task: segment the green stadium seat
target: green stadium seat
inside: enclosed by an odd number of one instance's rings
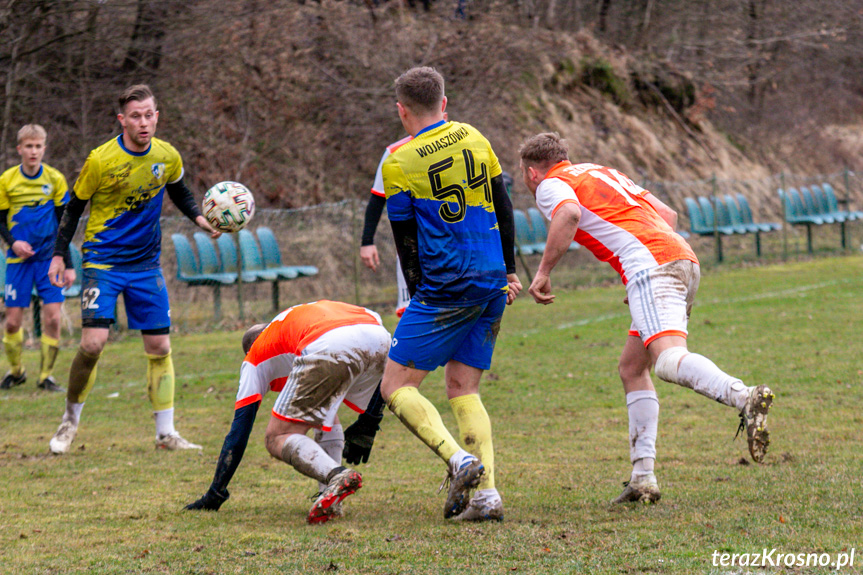
[[[736,197],[742,221],[743,221],[744,225],[753,223],[759,227],[760,231],[767,232],[780,230],[782,228],[782,224],[778,222],[754,222],[752,210],[748,201],[744,195],[737,192]]]
[[[811,216],[820,217],[826,225],[837,221],[834,217],[827,212],[823,211],[820,204],[815,199],[811,191],[805,186],[800,186],[800,192],[803,202],[804,213]]]
[[[835,213],[847,214],[846,220],[851,221],[863,219],[863,212],[848,210],[839,210],[838,201],[834,190],[829,183],[823,183],[822,188],[826,198],[830,212]]]
[[[314,266],[305,265],[283,266],[282,261],[281,254],[277,239],[270,228],[261,226],[257,230],[257,235],[262,251],[264,264],[268,270],[274,270],[280,274],[285,273],[285,279],[292,279],[295,277],[304,277],[313,276],[318,274],[318,268]],[[296,276],[290,277],[295,272]]]
[[[238,272],[238,254],[233,239],[230,234],[222,234],[216,241],[223,272],[237,274]],[[264,280],[254,272],[243,269],[240,275],[244,283],[256,283]]]
[[[247,230],[243,229],[238,232],[238,238],[242,260],[243,269],[255,274],[259,281],[276,281],[280,278],[276,272],[265,268],[264,264],[258,244],[253,235]]]
[[[212,272],[203,273],[196,258],[192,247],[187,238],[182,234],[176,233],[171,236],[174,247],[177,264],[177,279],[190,285],[205,285],[209,286],[220,285],[230,285],[236,283],[237,278],[236,274]]]
[[[701,212],[703,215],[706,226],[711,229],[711,233],[713,233],[714,213],[711,200],[705,197],[698,197],[697,201],[698,201]],[[716,221],[716,228],[720,234],[727,235],[732,235],[738,232],[729,225],[723,225],[718,218]]]

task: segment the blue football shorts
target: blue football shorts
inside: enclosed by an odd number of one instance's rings
[[[168,292],[161,268],[142,271],[125,271],[84,268],[82,282],[82,327],[107,327],[116,322],[116,306],[118,297],[122,292],[128,321],[128,328],[138,330],[158,330],[170,327],[170,308]]]
[[[388,357],[401,365],[425,371],[432,371],[452,360],[483,370],[489,369],[497,336],[506,302],[506,293],[501,290],[500,295],[484,303],[467,307],[435,307],[426,305],[413,299],[401,318],[395,331]]]
[[[39,296],[45,304],[60,303],[65,299],[62,293],[62,288],[52,285],[49,280],[48,273],[51,260],[31,261],[30,259],[20,262],[7,264],[5,286],[5,307],[17,307],[26,308],[30,306],[31,296],[34,285]]]

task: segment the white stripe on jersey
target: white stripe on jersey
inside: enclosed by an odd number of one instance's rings
[[[646,246],[639,241],[633,234],[599,217],[582,205],[581,210],[582,214],[578,229],[589,235],[611,252],[618,258],[625,278],[629,279],[642,270],[653,268],[659,265],[656,259]]]
[[[263,397],[270,389],[269,385],[274,380],[281,377],[287,377],[290,373],[296,356],[287,353],[275,356],[262,362],[256,366],[249,362],[243,361],[240,372],[240,381],[237,396],[237,402],[259,393]]]

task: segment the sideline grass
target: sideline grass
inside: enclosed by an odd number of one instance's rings
[[[205,446],[203,453],[155,453],[143,372],[146,366],[139,339],[131,336],[107,348],[71,454],[49,457],[46,445],[60,420],[64,398],[36,392],[34,383],[0,394],[0,573],[449,573],[705,573],[778,572],[782,569],[713,568],[713,551],[743,553],[775,548],[784,553],[836,553],[856,549],[856,564],[839,572],[860,574],[863,555],[863,491],[859,452],[863,431],[863,378],[859,348],[863,287],[863,256],[707,273],[690,324],[690,346],[748,382],[768,382],[778,394],[771,420],[773,443],[764,465],[744,464],[745,440],[731,441],[738,421],[735,412],[687,390],[655,380],[661,400],[658,474],[664,497],[657,506],[608,506],[628,475],[627,416],[615,365],[629,322],[620,286],[559,293],[555,305],[543,308],[522,297],[506,314],[492,370],[484,379],[483,397],[495,427],[497,482],[506,503],[506,520],[503,524],[457,525],[442,520],[443,495],[435,494],[445,467],[391,416],[386,417],[369,464],[360,467],[366,486],[346,502],[347,517],[312,528],[303,523],[315,485],[267,455],[262,440],[266,420],[260,417],[245,458],[231,486],[232,497],[217,514],[179,511],[207,489],[222,440],[230,425],[240,351],[239,332],[199,334],[173,338],[177,375],[177,426],[184,436]],[[422,387],[455,431],[439,372]],[[63,349],[57,372],[64,381],[73,349]],[[36,351],[25,354],[31,375],[39,363]],[[802,568],[794,573],[823,573],[831,570]],[[275,398],[267,396],[263,416]]]

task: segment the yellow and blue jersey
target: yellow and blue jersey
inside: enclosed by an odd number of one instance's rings
[[[498,224],[493,205],[490,180],[502,173],[499,162],[488,141],[472,126],[462,123],[442,121],[426,128],[396,150],[385,160],[382,169],[389,218],[395,222],[416,218],[422,279],[415,296],[420,302],[447,307],[469,306],[487,301],[507,289],[506,273]]]
[[[85,268],[112,269],[138,271],[158,268],[161,245],[160,217],[166,184],[181,180],[183,173],[182,159],[176,149],[165,141],[153,138],[147,151],[139,153],[124,148],[121,135],[97,148],[90,153],[74,187],[74,193],[80,200],[90,200],[90,213],[82,249]]]
[[[5,171],[0,178],[0,210],[8,210],[7,226],[16,241],[21,240],[28,242],[36,254],[27,259],[34,261],[49,260],[52,256],[54,243],[59,223],[55,215],[55,207],[63,205],[69,200],[67,181],[62,173],[46,164],[42,163],[37,174],[31,177],[25,174],[20,165]],[[24,261],[13,253],[10,246],[7,255],[7,263],[15,263]]]

